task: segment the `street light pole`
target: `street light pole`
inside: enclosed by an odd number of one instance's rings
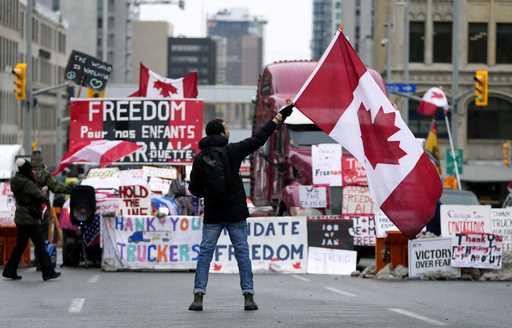
[[[410,37],[409,14],[409,0],[406,0],[404,10],[404,56],[403,60],[404,66],[404,83],[409,84],[410,80],[409,67],[409,53],[410,49],[409,48]],[[408,123],[409,117],[409,103],[407,99],[404,105],[404,109],[403,113],[405,122]]]
[[[27,0],[27,4],[25,12],[25,62],[27,66],[26,73],[26,100],[22,103],[23,123],[23,147],[26,154],[30,152],[32,147],[33,114],[32,107],[33,102],[32,95],[32,89],[31,84],[33,75],[32,70],[32,20],[34,4],[34,0]]]
[[[451,127],[453,138],[454,147],[458,147],[458,125],[459,121],[458,112],[458,101],[457,97],[459,84],[459,61],[458,54],[459,48],[459,40],[460,8],[460,1],[454,0],[452,6],[453,27],[452,36],[452,55],[451,53],[453,67],[452,70],[452,95],[451,99],[452,115],[452,127]]]

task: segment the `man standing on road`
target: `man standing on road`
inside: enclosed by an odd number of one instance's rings
[[[197,197],[204,197],[205,205],[202,238],[195,276],[194,291],[194,300],[188,309],[192,311],[203,311],[203,296],[206,291],[211,260],[221,232],[226,227],[234,248],[240,274],[240,283],[244,299],[244,307],[247,311],[259,309],[254,300],[253,278],[247,238],[247,224],[246,219],[249,215],[246,201],[246,197],[239,171],[243,159],[264,145],[273,132],[292,112],[293,104],[289,104],[281,109],[279,113],[259,130],[255,135],[240,142],[228,144],[229,132],[227,124],[222,119],[215,119],[209,122],[206,127],[206,137],[201,140],[199,144],[201,152],[195,159],[193,164],[189,189],[192,194]]]

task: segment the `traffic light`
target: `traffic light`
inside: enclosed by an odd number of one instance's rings
[[[91,88],[87,88],[86,90],[86,94],[87,98],[104,98],[105,96],[105,91],[103,90],[101,91],[95,90]]]
[[[12,72],[15,76],[14,87],[15,96],[17,101],[22,101],[26,99],[26,83],[27,75],[26,71],[28,66],[24,63],[18,63],[12,71]]]
[[[510,153],[511,143],[510,141],[507,141],[503,143],[503,149],[502,147],[503,153],[503,163],[505,167],[510,167],[511,161]]]
[[[185,1],[183,0],[179,0],[178,3],[178,7],[182,10],[186,9],[185,8]]]
[[[39,142],[36,141],[32,142],[31,147],[32,151],[34,151],[38,150],[38,143]]]
[[[475,105],[480,107],[484,107],[488,105],[488,70],[477,70],[474,77],[475,85],[474,83],[475,93]]]

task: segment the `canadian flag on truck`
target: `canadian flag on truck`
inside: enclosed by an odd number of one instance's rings
[[[139,90],[131,94],[130,97],[166,98],[196,98],[198,94],[197,83],[197,72],[188,73],[181,78],[175,79],[164,77],[152,71],[140,62]]]
[[[338,142],[365,166],[371,196],[381,209],[406,236],[413,237],[433,218],[437,202],[442,192],[441,182],[435,168],[414,136],[358,56],[343,34],[338,32],[323,55],[313,72],[294,99],[295,106],[331,137]]]

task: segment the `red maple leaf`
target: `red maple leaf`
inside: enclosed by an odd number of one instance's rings
[[[433,91],[431,95],[431,99],[443,99],[444,97],[445,96],[441,93],[440,93]]]
[[[222,265],[220,264],[214,263],[214,271],[220,271],[222,269]]]
[[[156,80],[153,84],[153,88],[161,90],[160,91],[160,95],[164,97],[170,97],[172,93],[173,94],[177,94],[177,88],[171,83],[167,83],[160,80]]]
[[[407,154],[400,147],[400,141],[387,141],[390,137],[400,130],[394,123],[396,114],[394,112],[384,113],[383,108],[380,107],[373,123],[371,119],[371,112],[367,110],[363,103],[358,110],[358,115],[365,155],[374,169],[379,163],[386,164],[399,164],[398,160]]]
[[[297,262],[292,265],[294,269],[301,269],[301,262]]]

